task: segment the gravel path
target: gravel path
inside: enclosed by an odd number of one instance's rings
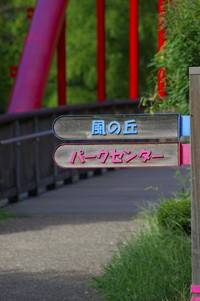
[[[103,299],[90,287],[91,277],[99,274],[106,261],[111,257],[119,239],[123,239],[132,231],[136,231],[138,226],[128,215],[116,215],[104,217],[92,215],[85,216],[79,215],[67,215],[63,216],[44,216],[28,218],[18,218],[13,220],[5,221],[0,224],[0,246],[1,250],[0,255],[0,301],[38,301],[42,300],[55,301],[99,301]]]

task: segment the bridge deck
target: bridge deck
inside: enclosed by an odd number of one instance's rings
[[[65,186],[61,186],[61,188],[53,191],[41,194],[37,197],[16,204],[12,207],[17,214],[64,214],[68,213],[83,214],[81,213],[88,214],[92,213],[97,214],[128,213],[135,214],[138,212],[139,208],[154,202],[160,198],[163,194],[170,198],[171,192],[172,192],[178,189],[177,183],[178,179],[175,178],[175,169],[159,168],[137,168],[133,169],[120,169],[113,171],[109,171],[102,176],[94,177],[86,180],[82,180],[74,184]],[[183,173],[186,168],[182,168]]]

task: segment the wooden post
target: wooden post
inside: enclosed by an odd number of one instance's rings
[[[66,35],[66,20],[64,20],[60,34],[59,41],[58,39],[57,54],[57,82],[58,100],[58,105],[66,105]]]
[[[200,134],[199,130],[200,126],[199,120],[200,112],[200,67],[191,67],[189,73],[190,71],[190,97],[191,131],[191,173],[192,195],[191,216],[192,238],[192,285],[200,285],[200,161],[199,157],[200,143]]]

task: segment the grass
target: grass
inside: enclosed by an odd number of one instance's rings
[[[0,221],[3,220],[9,219],[11,218],[15,218],[16,216],[12,211],[9,207],[9,209],[7,208],[0,208]]]
[[[17,214],[13,212],[12,207],[7,207],[3,208],[5,207],[1,208],[0,206],[0,221],[9,219],[20,218],[27,218],[31,216],[24,214]]]
[[[137,300],[150,301],[184,301],[189,300],[190,293],[189,293],[191,269],[190,265],[191,256],[190,252],[191,246],[191,242],[189,237],[183,233],[175,234],[171,232],[160,232],[156,219],[152,218],[147,224],[145,228],[137,236],[124,244],[105,267],[101,276],[95,278],[95,286],[104,297],[106,301],[133,301]]]

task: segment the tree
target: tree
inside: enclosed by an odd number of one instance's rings
[[[157,68],[162,67],[166,68],[166,87],[167,97],[160,101],[153,97],[154,105],[153,110],[177,111],[183,114],[188,114],[189,110],[188,101],[189,103],[189,67],[196,66],[200,66],[200,30],[199,32],[200,24],[200,0],[172,0],[174,2],[168,1],[166,9],[166,42],[162,51],[156,54],[151,65],[155,76],[157,75]]]
[[[69,3],[69,9],[67,14],[68,26],[68,31],[67,35],[68,43],[68,76],[69,86],[68,90],[69,100],[72,103],[74,98],[77,99],[76,92],[79,100],[87,99],[96,101],[96,8],[95,6],[96,0],[89,0],[81,1],[75,0]],[[129,0],[106,0],[106,64],[107,98],[109,99],[125,97],[129,98]],[[151,84],[149,80],[150,72],[147,68],[157,49],[157,0],[149,1],[139,0],[139,47],[140,59],[139,63],[140,71],[140,90],[142,95],[147,94],[147,90],[151,90]]]

